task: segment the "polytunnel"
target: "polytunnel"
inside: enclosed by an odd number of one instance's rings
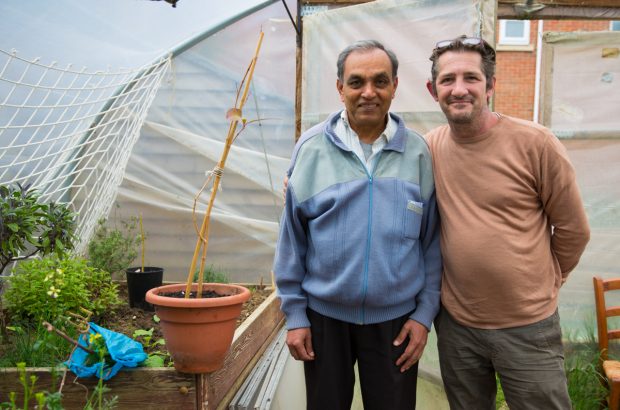
[[[228,128],[227,110],[234,106],[237,90],[252,56],[261,31],[265,36],[254,74],[250,97],[243,114],[248,123],[233,145],[220,194],[212,212],[210,236],[220,238],[211,242],[208,264],[226,272],[232,282],[271,282],[270,271],[281,208],[282,181],[294,141],[295,32],[285,6],[279,1],[238,1],[208,6],[190,1],[174,10],[162,3],[120,2],[88,8],[81,2],[67,2],[68,11],[63,12],[43,2],[24,6],[4,3],[10,24],[3,39],[3,92],[6,96],[2,112],[5,147],[1,168],[3,182],[33,183],[48,198],[72,202],[79,215],[79,251],[83,251],[99,219],[109,216],[110,224],[141,215],[147,236],[148,264],[165,268],[167,281],[185,278],[197,236],[193,216],[194,200],[219,157]],[[208,197],[204,192],[195,207],[197,215],[203,215]],[[50,40],[45,36],[45,29],[55,32]],[[29,28],[33,31],[26,36],[18,36]],[[136,23],[129,16],[141,16]]]
[[[105,4],[66,1],[63,9],[45,2],[2,2],[0,12],[7,18],[0,30],[0,182],[33,182],[49,199],[69,201],[80,211],[83,247],[99,219],[108,216],[111,222],[141,215],[147,235],[147,263],[165,268],[165,280],[180,281],[186,277],[196,237],[193,214],[194,199],[219,158],[229,124],[226,115],[234,100],[261,31],[265,34],[244,116],[249,121],[233,145],[212,216],[208,263],[226,272],[232,282],[271,283],[270,273],[282,204],[282,183],[296,136],[296,32],[281,1],[232,0],[225,2],[180,1],[175,11],[163,3],[110,1]],[[595,328],[591,276],[619,276],[617,260],[620,226],[618,92],[617,35],[548,35],[540,39],[545,52],[541,122],[557,133],[573,160],[592,229],[592,239],[579,265],[560,292],[560,313],[564,333],[578,340],[587,339]],[[392,108],[413,128],[423,133],[444,122],[443,115],[424,87],[430,68],[429,56],[435,42],[465,33],[479,35],[494,43],[496,2],[489,0],[383,1],[347,7],[302,6],[303,17],[300,124],[303,131],[341,107],[334,85],[337,52],[354,40],[373,37],[394,49],[401,62],[398,93]],[[279,335],[236,395],[235,407],[298,408],[303,396],[303,370],[287,356]],[[419,396],[419,408],[444,409],[435,338],[432,332],[419,370],[426,396]],[[196,206],[199,215],[205,210],[204,201]],[[607,58],[599,59],[600,49],[608,50]],[[287,1],[294,15],[297,2]],[[58,35],[47,35],[45,30],[54,30]],[[578,64],[585,58],[593,64]]]

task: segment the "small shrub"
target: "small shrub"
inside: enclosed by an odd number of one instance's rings
[[[54,253],[60,257],[64,256],[67,252],[73,249],[74,244],[75,216],[66,205],[52,202],[46,204],[40,202],[38,192],[27,185],[14,184],[16,185],[0,185],[0,274],[11,262],[38,254],[46,255]]]
[[[205,267],[204,274],[204,283],[225,283],[223,284],[229,283],[229,278],[227,273],[223,271],[219,270],[212,265],[207,266],[209,267]],[[193,282],[198,282],[198,276],[199,272],[198,270],[194,273]]]
[[[137,218],[133,218],[128,221],[122,221],[123,229],[106,227],[105,220],[100,220],[97,228],[93,236],[88,245],[88,254],[89,264],[94,267],[108,272],[113,275],[123,272],[134,260],[137,256],[141,240],[140,234],[137,230]]]
[[[39,324],[43,319],[52,323],[69,311],[78,312],[81,307],[93,312],[95,316],[121,303],[118,294],[117,285],[112,282],[110,274],[106,272],[88,265],[86,260],[76,257],[72,258],[60,259],[53,257],[46,257],[42,259],[28,261],[20,264],[8,279],[9,288],[5,295],[7,306],[12,315],[21,318],[30,319]]]

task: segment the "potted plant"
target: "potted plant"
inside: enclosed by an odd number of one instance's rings
[[[108,226],[105,219],[101,219],[95,232],[88,244],[89,265],[108,272],[114,277],[118,278],[123,271],[125,273],[130,307],[140,308],[144,310],[153,310],[153,306],[145,301],[145,294],[147,290],[162,284],[163,274],[163,268],[144,266],[145,244],[145,236],[142,224],[142,215],[138,218],[134,217],[124,220],[120,220],[121,228],[114,226]],[[141,249],[141,267],[128,267],[137,258],[139,245]],[[140,231],[136,232],[139,226]]]
[[[154,310],[153,305],[145,301],[146,292],[151,289],[162,285],[163,277],[163,268],[159,267],[145,266],[145,235],[142,220],[142,216],[140,213],[139,221],[141,253],[141,263],[139,267],[133,267],[125,269],[129,303],[131,308],[136,307],[141,309],[150,311]]]
[[[186,283],[167,285],[152,289],[147,292],[146,300],[154,305],[166,343],[177,371],[187,373],[204,373],[216,371],[223,366],[224,360],[233,338],[236,321],[241,312],[243,303],[252,296],[247,288],[236,285],[203,282],[208,242],[210,215],[228,154],[234,140],[248,123],[242,116],[242,109],[247,99],[250,85],[263,37],[261,31],[255,54],[237,91],[236,105],[227,112],[227,117],[230,123],[222,154],[216,167],[209,173],[209,177],[194,200],[194,212],[198,198],[208,183],[212,181],[211,193],[204,218],[199,230],[195,222],[198,236]],[[193,284],[193,279],[199,255],[200,259],[198,282]],[[241,121],[242,129],[237,132],[237,127]]]

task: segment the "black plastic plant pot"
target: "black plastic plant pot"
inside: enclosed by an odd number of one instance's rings
[[[126,275],[130,308],[139,308],[143,310],[154,311],[154,306],[151,304],[145,301],[145,295],[148,290],[161,286],[163,278],[163,268],[157,267],[144,267],[144,271],[143,273],[140,267],[126,268]]]

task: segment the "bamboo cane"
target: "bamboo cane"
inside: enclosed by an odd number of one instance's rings
[[[196,298],[202,297],[202,290],[204,275],[204,269],[208,245],[208,239],[210,224],[210,218],[216,194],[218,190],[226,160],[233,142],[236,136],[236,131],[241,115],[232,118],[231,120],[222,155],[213,173],[213,185],[208,205],[198,237],[188,275],[186,285],[185,298],[189,298],[198,256],[202,248],[201,259]],[[244,105],[247,99],[251,82],[264,34],[261,31],[253,59],[250,64],[246,78],[240,87],[244,86],[243,94],[241,99],[235,107],[235,111],[241,114]]]
[[[145,271],[144,267],[145,265],[145,236],[143,226],[143,222],[142,213],[140,213],[139,220],[140,235],[141,249],[141,272],[144,273]]]

